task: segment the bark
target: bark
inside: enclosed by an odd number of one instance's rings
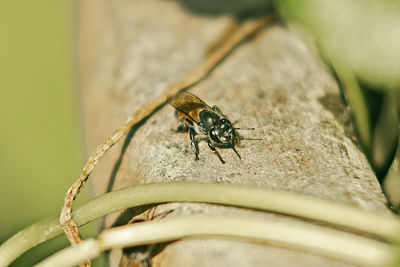
[[[240,161],[231,149],[218,150],[227,164],[222,164],[204,142],[200,143],[200,159],[196,162],[190,147],[189,135],[174,132],[178,125],[173,108],[167,105],[153,115],[140,128],[132,130],[125,143],[116,146],[100,162],[91,178],[94,194],[103,194],[111,182],[113,190],[136,184],[172,181],[193,181],[244,184],[297,193],[354,206],[360,209],[378,214],[389,214],[385,198],[376,178],[359,146],[353,133],[348,111],[343,103],[339,88],[329,72],[307,45],[284,27],[276,24],[266,28],[255,37],[234,50],[204,81],[190,90],[211,105],[217,105],[237,127],[255,127],[254,131],[241,132],[244,137],[262,139],[258,140],[243,140],[238,150],[242,157]],[[127,118],[146,102],[160,94],[171,83],[201,62],[207,49],[231,27],[233,21],[228,17],[206,17],[188,12],[172,1],[141,0],[133,1],[99,1],[87,0],[80,3],[80,70],[86,140],[89,153],[124,123]],[[153,266],[296,266],[346,265],[337,261],[273,246],[208,238],[179,241],[168,245],[153,258]],[[234,214],[238,216],[259,216],[269,220],[288,220],[281,216],[240,209],[201,204],[187,204],[175,203],[157,208],[157,213],[173,209],[167,216],[187,216],[191,214]],[[110,259],[113,265],[118,263],[120,256],[116,251]],[[110,226],[119,214],[108,216],[106,225]]]

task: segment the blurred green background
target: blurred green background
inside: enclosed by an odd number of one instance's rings
[[[0,1],[0,120],[1,124],[0,139],[0,215],[0,243],[28,225],[59,213],[67,189],[78,176],[83,165],[83,156],[80,114],[79,93],[77,86],[75,39],[76,39],[76,7],[74,1],[66,0],[39,0],[37,1]],[[65,237],[60,237],[29,252],[15,262],[12,266],[29,266],[58,248],[67,244]],[[87,190],[84,190],[83,195],[79,196],[78,203],[87,198]],[[94,234],[94,226],[86,228],[86,234]]]
[[[87,156],[83,155],[79,92],[77,87],[76,56],[76,1],[66,0],[53,1],[47,0],[31,1],[0,1],[0,120],[1,124],[0,139],[0,244],[28,225],[49,217],[58,215],[67,189],[78,176]],[[396,145],[399,141],[400,95],[400,2],[388,0],[383,1],[365,0],[341,0],[330,2],[315,0],[281,0],[275,2],[280,17],[293,29],[308,33],[314,43],[337,76],[353,114],[354,124],[363,147],[395,210],[400,211],[400,148]],[[30,266],[60,248],[67,245],[65,237],[61,236],[28,252],[17,260],[12,266]],[[83,236],[95,235],[95,225],[84,226]],[[80,203],[88,199],[88,190],[86,186],[76,202]]]
[[[316,47],[336,78],[352,116],[352,123],[355,129],[360,144],[379,180],[388,199],[390,207],[396,212],[400,213],[400,149],[398,145],[400,138],[399,134],[400,116],[400,1],[384,0],[338,0],[334,1],[308,0],[280,0],[275,2],[279,15],[291,30],[296,32],[309,42],[312,47]]]

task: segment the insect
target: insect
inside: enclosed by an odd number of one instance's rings
[[[191,143],[191,147],[195,155],[195,159],[198,160],[199,150],[198,142],[202,140],[206,140],[209,147],[218,157],[222,163],[225,163],[218,151],[215,147],[228,147],[232,149],[241,160],[241,156],[234,147],[240,143],[239,135],[236,130],[241,129],[248,129],[246,128],[234,128],[232,124],[216,105],[211,107],[198,97],[188,92],[183,92],[178,95],[168,100],[168,101],[176,110],[181,123],[177,131],[187,131],[189,128],[189,132]]]

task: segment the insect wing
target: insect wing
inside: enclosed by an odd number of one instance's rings
[[[190,120],[197,123],[199,122],[199,112],[204,109],[211,110],[211,107],[208,105],[206,103],[196,96],[188,92],[183,92],[178,95],[168,100],[169,103],[177,109],[179,115],[187,117]]]

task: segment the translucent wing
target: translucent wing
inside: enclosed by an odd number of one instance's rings
[[[200,111],[205,109],[210,110],[212,110],[210,106],[206,104],[206,103],[196,96],[188,92],[182,92],[176,96],[168,100],[168,101],[171,105],[177,109],[179,117],[180,116],[181,116],[185,117],[191,121],[198,123],[199,121],[199,113]]]

